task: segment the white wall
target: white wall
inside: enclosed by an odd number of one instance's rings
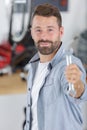
[[[66,13],[63,12],[62,15],[63,21],[63,25],[65,29],[63,40],[65,45],[68,46],[68,43],[69,45],[71,40],[73,40],[71,39],[78,35],[85,29],[87,29],[87,0],[69,0],[69,5],[68,12]]]
[[[8,16],[6,10],[4,1],[6,0],[0,0],[0,42],[5,39],[7,39],[8,29],[9,29],[8,22]]]
[[[83,114],[83,130],[87,130],[87,101],[86,101],[83,106],[82,112]]]
[[[26,94],[21,94],[17,95],[1,95],[0,98],[0,130],[23,130],[22,126],[25,119],[24,110],[25,105],[26,107],[26,100],[27,102],[26,98]]]

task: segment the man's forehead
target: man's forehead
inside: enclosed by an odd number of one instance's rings
[[[34,16],[34,17],[32,21],[32,25],[42,26],[46,26],[50,27],[56,25],[58,25],[57,18],[53,16],[48,17],[38,16]]]

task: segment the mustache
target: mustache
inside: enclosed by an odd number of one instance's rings
[[[45,40],[42,39],[38,41],[38,43],[42,42],[46,43],[44,42],[52,43],[54,42],[47,40]]]

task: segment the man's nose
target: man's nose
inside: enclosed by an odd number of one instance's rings
[[[41,39],[42,37],[45,41],[47,39],[48,35],[46,31],[42,31],[44,32],[41,32]]]

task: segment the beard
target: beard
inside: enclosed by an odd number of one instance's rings
[[[61,42],[60,41],[56,41],[52,42],[54,41],[44,40],[40,40],[35,44],[37,49],[41,54],[46,55],[52,54],[52,53],[57,51],[59,47]],[[50,45],[48,46],[41,46],[41,43],[46,43]]]

